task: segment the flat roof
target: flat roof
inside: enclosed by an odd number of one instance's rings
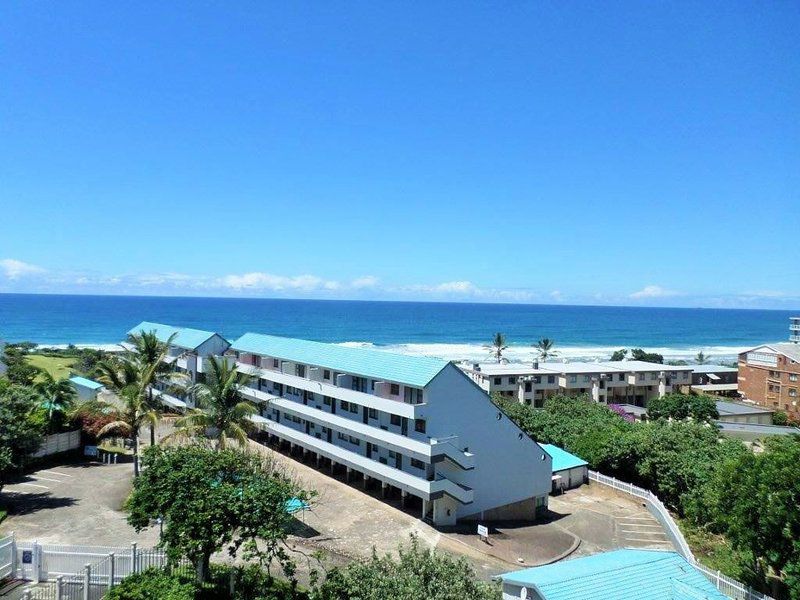
[[[554,473],[569,469],[589,465],[586,461],[568,452],[561,448],[551,444],[542,444],[539,445],[552,457],[552,470]]]
[[[639,417],[646,415],[647,411],[646,407],[642,407],[630,404],[618,404],[625,412]]]
[[[372,349],[347,347],[342,345],[253,333],[246,333],[232,343],[231,350],[277,358],[371,378],[396,382],[423,388],[450,363],[445,360],[431,357],[406,355]]]
[[[758,405],[727,401],[717,401],[716,403],[717,409],[720,414],[738,414],[742,415],[747,414],[756,414],[773,413],[774,411]]]
[[[76,385],[90,389],[95,390],[101,389],[105,386],[98,382],[79,376],[73,376],[69,378],[69,381]]]
[[[722,384],[694,384],[690,387],[695,390],[714,392],[731,391],[738,391],[738,383],[724,383]]]
[[[706,364],[702,365],[690,365],[694,373],[706,374],[707,373],[725,373],[738,372],[738,368],[720,365],[711,365]]]
[[[137,335],[147,332],[155,332],[157,338],[162,342],[167,342],[174,334],[171,345],[190,350],[194,350],[214,336],[218,336],[224,340],[222,336],[214,332],[207,331],[183,327],[178,327],[157,323],[145,321],[128,331],[128,335]]]
[[[479,363],[480,373],[490,376],[511,375],[509,376],[568,374],[608,373],[614,373],[666,371],[692,371],[692,366],[667,365],[641,361],[617,361],[585,362],[577,361],[575,362],[540,362],[537,369],[530,363]],[[474,363],[461,363],[462,368],[475,372]]]
[[[763,435],[763,436],[776,435],[796,435],[800,434],[800,428],[788,426],[769,425],[761,424],[735,423],[720,421],[715,421],[715,424],[724,432],[733,432],[735,431]]]
[[[562,561],[552,564],[499,575],[504,582],[529,587],[534,587],[545,600],[596,600],[645,598],[649,600],[682,600],[688,598],[702,598],[706,600],[729,600],[706,577],[675,552],[657,550],[623,549]]]

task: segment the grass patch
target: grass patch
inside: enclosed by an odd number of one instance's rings
[[[30,354],[25,357],[29,364],[48,372],[57,380],[69,378],[71,371],[71,367],[76,363],[77,359],[71,357],[49,356],[38,354]]]
[[[742,566],[743,562],[741,555],[733,548],[728,540],[722,535],[709,532],[692,524],[686,520],[679,520],[678,524],[685,538],[696,558],[703,565],[711,569],[720,571],[724,574],[739,580],[743,580]]]
[[[4,507],[0,507],[0,523],[2,523],[5,519],[7,516],[7,509]]]

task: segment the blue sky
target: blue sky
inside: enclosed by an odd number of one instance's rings
[[[522,3],[125,3],[2,3],[0,21],[0,291],[449,300],[800,308],[800,5],[795,2],[724,2]]]

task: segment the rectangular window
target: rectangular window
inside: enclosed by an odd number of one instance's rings
[[[555,383],[555,376],[553,375],[549,375],[547,378],[548,385],[549,384],[551,384]]]
[[[591,380],[591,376],[589,375],[584,375],[583,377],[583,381],[586,382],[590,382]]]
[[[643,373],[639,373],[638,376],[638,380],[640,381],[644,381],[645,379],[645,374]]]
[[[797,397],[797,390],[794,388],[790,388],[788,391],[788,395],[791,397]]]
[[[623,373],[619,373],[618,376],[618,381],[624,381],[625,379],[625,374]]]
[[[502,380],[503,379],[499,377],[495,377],[494,380],[494,385],[501,385]]]
[[[798,381],[798,375],[796,374],[788,374],[790,375],[788,377],[789,381],[794,382]]]
[[[538,384],[540,384],[542,380],[542,379],[540,375],[537,375],[533,376],[533,383]],[[527,384],[526,385],[526,391],[531,391],[527,388],[529,387],[529,383]]]
[[[569,378],[569,382],[572,383],[576,383],[577,381],[577,375],[570,375]]]
[[[347,440],[348,438],[349,437],[345,434],[341,432],[338,432],[337,437],[341,440]]]
[[[415,422],[415,431],[418,432],[425,433],[426,429],[426,421],[423,419],[416,419]]]
[[[295,375],[299,377],[305,377],[305,365],[295,365]]]
[[[525,382],[525,392],[527,393],[531,392],[532,388],[532,386],[531,382]]]
[[[658,373],[654,373],[656,372],[650,374],[650,379],[653,380],[657,380],[658,378]]]
[[[331,397],[325,396],[324,395],[323,401],[325,405],[330,406],[332,402],[332,401]]]
[[[390,384],[390,394],[395,396],[399,395],[400,391],[400,388],[398,384],[394,383]]]
[[[368,417],[372,419],[377,419],[378,417],[377,410],[369,407],[368,412]]]
[[[390,422],[392,425],[399,426],[401,425],[401,418],[400,416],[395,414],[391,414],[390,418]]]
[[[340,406],[343,411],[349,411],[350,405],[350,403],[346,401],[342,400],[340,402]]]
[[[425,463],[417,459],[411,457],[410,462],[411,466],[418,469],[424,470],[425,468]]]
[[[330,370],[327,370],[327,369],[323,371],[323,378],[326,380],[330,380],[331,376],[331,374]]]
[[[349,436],[349,440],[351,444],[359,446],[361,442],[360,439],[352,436]]]
[[[516,383],[516,377],[512,376],[508,378],[508,383],[512,385]]]
[[[421,403],[422,399],[423,391],[417,388],[405,387],[404,392],[404,398],[406,403],[415,404]]]

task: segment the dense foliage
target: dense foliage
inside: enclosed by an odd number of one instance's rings
[[[688,520],[694,530],[724,535],[735,551],[730,558],[740,562],[734,574],[755,587],[777,594],[770,586],[770,578],[781,578],[792,600],[800,600],[800,482],[796,468],[800,461],[800,436],[768,438],[764,453],[754,454],[739,441],[721,437],[716,427],[700,420],[670,421],[663,419],[631,424],[607,407],[584,399],[558,396],[547,400],[542,411],[497,397],[494,401],[537,441],[558,445],[584,458],[593,469],[651,490],[671,509]],[[669,399],[664,406],[693,406],[688,399]]]
[[[30,454],[36,451],[42,442],[45,425],[43,420],[37,419],[32,416],[41,401],[40,396],[31,388],[15,385],[6,385],[0,386],[0,490],[8,475],[13,471],[23,468]]]
[[[383,600],[387,599],[406,600],[426,599],[431,600],[499,600],[501,595],[499,586],[479,581],[464,558],[455,559],[446,554],[421,548],[413,536],[409,547],[400,548],[398,559],[387,556],[381,557],[374,553],[369,560],[355,561],[344,568],[331,571],[324,583],[312,592],[311,598],[315,600]]]
[[[659,398],[652,398],[648,404],[647,411],[648,418],[657,419],[661,418],[677,420],[683,420],[690,418],[700,421],[709,421],[719,418],[715,400],[708,396],[697,394],[685,394],[671,393]]]
[[[128,501],[129,522],[138,531],[150,526],[154,519],[162,518],[164,525],[162,543],[172,559],[187,558],[195,565],[199,582],[208,577],[210,556],[215,552],[226,549],[232,553],[241,550],[244,558],[253,558],[265,565],[277,560],[286,575],[293,576],[294,566],[283,545],[293,519],[286,511],[287,502],[293,498],[308,500],[312,495],[300,489],[292,479],[263,457],[234,450],[213,450],[197,445],[176,447],[149,447],[144,454],[142,475],[134,481],[134,490]]]
[[[140,573],[126,577],[105,596],[106,600],[195,600],[197,588],[193,581],[155,569],[149,569]]]

